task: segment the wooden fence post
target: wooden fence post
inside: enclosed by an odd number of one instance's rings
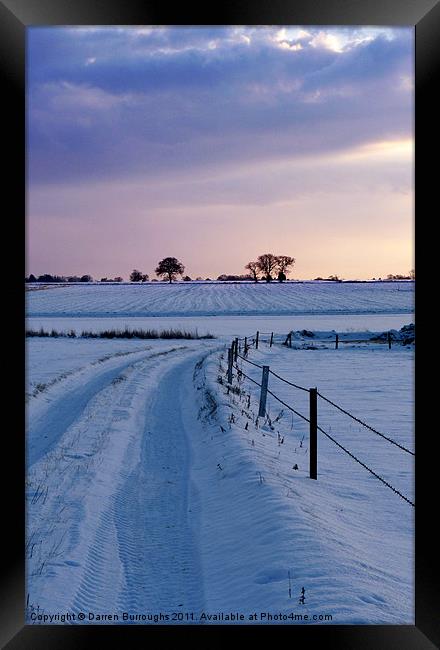
[[[231,346],[228,350],[228,371],[227,380],[229,384],[232,384],[232,377],[233,357],[233,347]]]
[[[259,410],[258,417],[264,417],[266,413],[266,405],[268,384],[269,370],[269,366],[263,366],[262,375],[261,388],[260,397]]]
[[[336,333],[335,344],[335,349],[338,349],[339,339],[338,333],[337,335]]]
[[[317,480],[317,388],[309,388],[310,404],[310,435],[309,446],[310,468],[310,478]]]
[[[256,332],[255,344],[255,348],[258,349],[259,339],[259,331]]]
[[[238,347],[239,343],[238,338],[235,338],[234,358],[235,362],[237,362],[238,354]]]
[[[244,354],[246,355],[248,347],[247,344],[247,337],[244,337]]]
[[[273,341],[273,332],[271,333],[270,342],[270,347],[272,347]]]

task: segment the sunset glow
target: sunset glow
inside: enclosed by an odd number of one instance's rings
[[[32,28],[28,29],[28,143],[27,272],[127,277],[134,267],[152,275],[158,260],[167,255],[181,258],[189,275],[215,278],[222,273],[244,273],[244,265],[264,251],[295,256],[297,263],[290,277],[303,279],[334,274],[346,278],[384,277],[389,273],[408,273],[413,265],[413,30],[409,28],[256,27]]]

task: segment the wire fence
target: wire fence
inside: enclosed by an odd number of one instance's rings
[[[318,343],[325,344],[334,343],[334,349],[339,349],[340,344],[360,344],[364,343],[368,344],[372,343],[377,344],[386,344],[390,350],[393,342],[396,343],[400,342],[404,344],[413,342],[414,338],[410,336],[401,340],[395,337],[395,336],[390,330],[379,335],[372,336],[365,338],[358,338],[354,339],[346,334],[332,333],[331,336],[325,336],[321,338],[310,337],[309,343]],[[289,332],[286,336],[282,344],[288,347],[292,348],[292,332]],[[348,336],[347,339],[343,336]]]
[[[317,454],[316,435],[318,430],[346,454],[392,491],[414,508],[416,504],[407,497],[345,447],[326,431],[317,424],[317,399],[320,398],[343,414],[404,452],[415,457],[415,453],[389,436],[379,431],[322,394],[316,389],[307,388],[290,381],[271,370],[269,366],[259,364],[248,359],[248,353],[251,348],[258,349],[262,334],[270,335],[270,347],[272,347],[273,339],[273,333],[267,333],[257,332],[255,337],[244,337],[234,339],[228,355],[228,381],[232,385],[232,368],[236,369],[239,379],[243,377],[260,388],[260,415],[264,412],[267,394],[272,397],[290,411],[310,425],[311,454],[315,452],[316,458],[310,457],[310,478],[317,478]],[[310,413],[308,418],[268,388],[267,379],[269,374],[295,389],[309,393],[310,399]],[[261,383],[249,376],[237,364],[238,359],[252,366],[262,370],[262,379]],[[243,346],[240,346],[240,341],[243,341]]]
[[[287,380],[271,370],[270,369],[270,374],[290,386],[302,391],[309,392],[309,389],[306,388],[302,386],[296,384],[288,380]]]
[[[407,453],[415,456],[415,453],[404,446],[400,444],[386,435],[380,432],[352,414],[335,403],[323,395],[318,391],[318,396],[325,401],[337,409],[341,412],[360,424],[377,435],[383,438],[392,444],[396,446]]]
[[[386,486],[408,503],[415,508],[415,504],[394,487],[370,468],[342,445],[338,442],[329,434],[320,427],[318,427],[319,432],[320,431],[335,444],[359,464],[363,467]]]

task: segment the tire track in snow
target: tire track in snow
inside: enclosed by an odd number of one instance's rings
[[[72,459],[72,470],[51,453],[33,468],[32,473],[47,472],[47,463],[52,462],[48,503],[29,507],[28,518],[37,534],[45,532],[47,521],[57,521],[50,539],[45,541],[51,546],[53,539],[63,539],[63,544],[57,560],[48,560],[44,572],[28,584],[31,600],[46,611],[57,611],[61,605],[74,612],[130,611],[136,613],[154,610],[195,611],[202,606],[203,592],[197,545],[197,495],[190,494],[193,514],[189,514],[189,471],[190,453],[181,414],[180,385],[191,381],[195,363],[210,345],[204,344],[198,350],[182,348],[149,356],[124,365],[125,380],[110,383],[91,399],[72,425],[62,437],[62,449],[57,444],[54,448]],[[109,379],[122,370],[119,366],[104,375]],[[92,386],[101,386],[103,379],[101,375],[99,381],[85,387],[88,393]],[[60,505],[63,501],[64,515],[60,518]],[[68,446],[75,441],[78,448]]]
[[[128,607],[135,611],[199,611],[203,606],[203,592],[195,526],[196,513],[189,508],[190,474],[190,447],[182,417],[183,386],[191,382],[196,361],[193,357],[172,368],[162,379],[157,389],[151,411],[147,416],[140,462],[117,495],[116,501],[117,525],[121,560],[125,568],[126,586],[120,598],[120,607]],[[134,528],[131,521],[134,513],[140,525]]]
[[[137,356],[124,366],[124,374],[113,380],[90,400],[73,424],[62,434],[54,449],[28,469],[26,480],[28,493],[27,500],[27,538],[30,548],[27,565],[28,587],[33,602],[45,609],[59,609],[62,603],[66,607],[72,607],[71,593],[88,553],[88,543],[101,519],[101,515],[109,498],[115,489],[127,442],[124,438],[134,433],[128,428],[123,426],[133,409],[132,400],[135,395],[144,405],[146,383],[168,359],[168,355],[186,353],[186,348],[181,346],[148,355]],[[47,579],[55,574],[59,574],[55,580]],[[44,498],[35,498],[44,491]],[[61,565],[61,570],[54,568]]]
[[[111,611],[139,614],[149,612],[198,611],[203,605],[203,591],[197,544],[196,515],[189,512],[189,470],[190,454],[180,410],[181,404],[179,385],[186,380],[190,381],[196,360],[200,357],[200,351],[170,369],[157,385],[152,403],[148,401],[144,414],[144,424],[140,449],[137,440],[132,441],[125,458],[139,457],[134,466],[128,462],[130,471],[123,471],[123,479],[110,501],[107,510],[102,513],[94,541],[89,549],[82,580],[74,600],[74,611]]]
[[[149,350],[145,355],[136,351],[130,354],[137,355],[136,361],[131,358],[95,374],[88,380],[71,389],[60,398],[50,404],[44,414],[28,427],[26,439],[26,459],[28,469],[56,446],[62,435],[81,415],[87,405],[93,397],[111,383],[120,373],[133,365],[140,358],[149,358],[153,356]]]

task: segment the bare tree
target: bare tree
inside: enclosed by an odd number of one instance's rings
[[[257,264],[258,268],[263,274],[266,281],[268,282],[272,281],[272,274],[277,268],[277,256],[270,253],[260,255],[257,259]]]
[[[143,274],[142,273],[142,272],[136,269],[135,269],[131,272],[130,277],[130,281],[133,282],[138,282],[142,281]]]
[[[277,262],[278,278],[281,282],[286,279],[286,276],[290,269],[295,263],[295,258],[289,256],[281,255],[277,257]]]
[[[250,271],[251,274],[255,282],[258,282],[258,274],[260,269],[258,263],[259,262],[250,261],[252,262],[248,262],[244,268]]]
[[[283,282],[287,279],[285,273],[279,270],[277,278],[279,282]]]
[[[183,264],[174,257],[166,257],[159,262],[157,267],[155,270],[156,275],[168,280],[170,284],[179,275],[183,275],[185,268]]]

